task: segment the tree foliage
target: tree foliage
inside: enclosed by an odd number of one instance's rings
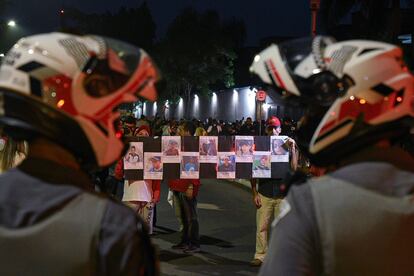
[[[320,28],[322,32],[336,37],[340,39],[351,39],[358,38],[373,39],[391,42],[393,43],[400,31],[401,19],[401,15],[400,4],[402,3],[406,6],[412,6],[413,1],[405,0],[406,1],[396,0],[321,0],[320,24]],[[346,27],[342,21],[347,18],[352,19],[352,26]]]
[[[177,100],[180,95],[188,102],[192,93],[196,93],[205,94],[215,88],[222,87],[220,88],[234,86],[233,68],[236,57],[235,49],[242,45],[245,35],[245,30],[243,22],[235,20],[229,21],[222,21],[216,11],[198,12],[191,8],[187,8],[179,15],[175,19],[168,28],[165,38],[161,41],[157,48],[157,56],[161,69],[165,83],[165,87],[162,94],[162,99]]]
[[[66,8],[63,30],[75,31],[83,33],[91,33],[120,39],[144,48],[153,57],[160,68],[164,84],[161,89],[160,101],[178,102],[180,96],[185,98],[187,103],[193,93],[207,93],[211,90],[234,86],[234,62],[236,58],[236,49],[242,46],[245,36],[245,27],[243,22],[235,19],[227,21],[221,20],[217,12],[213,11],[199,12],[190,8],[186,9],[174,19],[163,38],[155,44],[155,34],[156,26],[145,1],[139,8],[122,8],[114,13],[108,12],[101,14],[96,13],[88,14],[74,8]]]
[[[156,26],[146,2],[136,8],[122,8],[116,12],[96,13],[85,13],[75,8],[67,8],[65,12],[65,26],[62,26],[63,30],[76,31],[83,33],[88,33],[106,36],[123,40],[148,50],[152,49],[155,39]]]

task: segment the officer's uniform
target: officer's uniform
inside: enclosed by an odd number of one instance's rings
[[[409,275],[414,275],[412,263],[414,258],[414,207],[412,196],[414,189],[414,161],[408,154],[399,149],[391,149],[369,153],[369,162],[361,160],[338,170],[324,177],[309,180],[307,184],[292,187],[286,199],[282,204],[280,216],[274,222],[269,252],[261,269],[260,275]]]
[[[147,234],[143,234],[143,223],[129,208],[85,190],[93,187],[87,176],[79,171],[69,169],[51,161],[30,158],[24,161],[19,167],[8,171],[0,176],[0,275],[136,275],[144,267],[150,275],[154,272],[154,253]]]

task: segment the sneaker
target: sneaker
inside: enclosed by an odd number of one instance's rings
[[[190,245],[192,246],[190,246],[182,251],[185,253],[189,253],[189,254],[193,253],[197,253],[201,251],[200,247],[198,246]]]
[[[262,262],[260,259],[254,259],[250,262],[250,266],[258,267],[261,266]]]
[[[177,244],[172,246],[171,248],[175,250],[180,249],[180,250],[185,249],[189,248],[188,247],[188,244],[186,243],[180,242],[182,243]]]

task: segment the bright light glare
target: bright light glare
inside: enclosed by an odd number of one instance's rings
[[[254,62],[258,62],[260,59],[260,55],[256,55],[254,58]]]
[[[15,27],[16,26],[16,22],[13,20],[11,20],[6,24],[10,27]]]
[[[213,92],[212,95],[212,101],[211,103],[213,111],[214,113],[214,111],[217,107],[217,94]]]
[[[199,112],[199,98],[197,94],[195,94],[194,97],[193,113],[193,116],[196,117],[198,116]]]

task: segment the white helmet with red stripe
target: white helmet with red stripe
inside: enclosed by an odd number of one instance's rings
[[[312,160],[316,163],[322,164],[331,163],[339,158],[350,154],[368,145],[385,138],[397,138],[407,133],[412,126],[414,114],[413,107],[413,77],[403,62],[402,50],[398,47],[390,44],[375,41],[355,40],[336,42],[327,37],[317,37],[290,41],[269,47],[256,56],[250,70],[260,77],[262,81],[273,86],[288,98],[297,100],[308,108],[308,114],[299,132],[302,145],[307,144],[307,150]]]
[[[120,104],[137,101],[137,96],[152,100],[157,99],[154,84],[160,77],[150,57],[141,49],[117,40],[96,36],[81,36],[59,33],[51,33],[27,37],[19,40],[7,54],[0,69],[0,124],[9,135],[22,139],[29,139],[41,135],[58,143],[72,152],[86,166],[107,166],[118,159],[125,145],[115,131],[114,122],[120,116],[116,110]]]

